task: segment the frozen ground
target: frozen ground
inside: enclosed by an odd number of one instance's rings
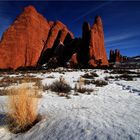
[[[9,132],[3,124],[3,107],[6,102],[6,96],[0,96],[1,111],[0,118],[1,116],[0,127],[0,140],[7,140],[11,139],[18,140],[140,140],[140,80],[134,81],[127,81],[121,80],[117,81],[113,80],[110,80],[108,85],[103,87],[95,87],[95,85],[87,85],[88,87],[96,89],[90,95],[80,94],[77,96],[72,95],[74,91],[70,94],[71,100],[64,97],[61,97],[56,94],[49,91],[44,92],[39,104],[39,113],[45,118],[37,124],[31,129],[27,132],[23,134],[18,134],[16,135]],[[80,76],[84,74],[84,71],[79,71],[75,72],[65,72],[63,73],[55,72],[43,74],[31,74],[37,77],[43,78],[42,82],[45,86],[45,83],[50,84],[61,76],[63,76],[68,83],[73,87]],[[108,76],[111,74],[106,73],[102,70],[96,70],[99,76],[95,79],[102,79],[106,76]],[[48,78],[52,76],[54,78]]]

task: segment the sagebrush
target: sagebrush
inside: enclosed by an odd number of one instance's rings
[[[71,87],[65,80],[66,79],[64,79],[60,77],[60,79],[53,82],[50,86],[51,91],[57,92],[60,93],[60,92],[65,93],[69,93],[70,92],[72,88]]]

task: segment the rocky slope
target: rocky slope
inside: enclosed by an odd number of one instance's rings
[[[91,67],[108,66],[108,62],[106,52],[104,45],[104,36],[102,22],[100,17],[95,18],[95,22],[92,27],[87,23],[83,23],[83,31],[82,38],[76,39],[73,35],[65,25],[59,21],[54,22],[52,21],[48,21],[40,14],[36,10],[33,6],[29,6],[24,9],[22,14],[18,16],[11,26],[4,32],[2,38],[0,42],[0,69],[16,69],[22,67],[35,67],[40,66],[46,63],[52,64],[50,66],[64,66],[69,62],[71,67],[77,66],[86,67]]]

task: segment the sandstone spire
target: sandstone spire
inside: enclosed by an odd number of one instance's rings
[[[99,17],[99,16],[95,18],[95,21],[91,29],[90,36],[90,48],[89,52],[91,53],[89,53],[90,59],[89,64],[94,67],[99,66],[108,66],[108,61],[106,52],[104,44],[104,35],[102,22],[101,17]]]

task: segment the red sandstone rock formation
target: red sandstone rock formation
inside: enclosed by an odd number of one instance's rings
[[[115,62],[115,54],[114,50],[110,50],[109,61],[111,62]]]
[[[42,51],[39,59],[38,64],[42,64],[41,65],[45,63],[46,62],[48,62],[51,57],[52,57],[56,47],[58,46],[60,42],[64,44],[65,46],[65,43],[68,43],[74,38],[73,35],[62,22],[58,21],[57,21],[53,24],[55,25],[50,25],[52,26],[49,32],[49,34],[44,46],[44,47]]]
[[[89,50],[90,36],[90,27],[89,23],[85,22],[83,23],[82,32],[82,36],[81,45],[79,49],[78,55],[78,59],[80,63],[81,64],[85,66],[83,67],[87,67],[89,59]]]
[[[77,53],[77,57],[73,59],[72,57],[71,60],[73,60],[73,64],[76,58],[77,59],[76,61],[83,67],[87,67],[89,64],[92,67],[108,66],[108,61],[106,51],[104,45],[104,35],[102,22],[100,17],[97,17],[94,24],[91,29],[89,23],[85,22],[83,25],[82,36],[81,44],[76,53]]]
[[[77,54],[75,53],[74,53],[71,58],[70,60],[71,66],[74,66],[78,64],[77,58]]]
[[[76,53],[75,51],[70,60],[71,64],[75,66],[76,64],[82,66],[82,68],[87,68],[89,59],[89,51],[90,35],[90,24],[88,22],[84,22],[82,28],[82,39],[79,40],[79,38],[74,44],[75,48],[77,48],[77,49]]]
[[[59,21],[55,22],[49,33],[49,35],[44,48],[43,51],[44,51],[49,48],[52,48],[56,39],[58,36],[59,34],[59,38],[58,38],[61,42],[65,42],[64,41],[66,37],[69,32],[67,28],[64,24]],[[73,36],[71,33],[71,38],[73,38]]]
[[[19,67],[36,66],[41,54],[42,53],[48,48],[52,48],[60,30],[62,30],[61,34],[60,35],[60,39],[63,43],[66,38],[67,34],[69,33],[71,38],[73,38],[72,32],[71,34],[70,32],[65,25],[58,21],[54,23],[55,22],[48,22],[42,15],[37,12],[33,6],[29,6],[25,8],[23,12],[14,22],[6,31],[3,35],[1,40],[0,43],[0,68],[3,69],[7,69],[9,68],[16,69]]]
[[[38,14],[34,7],[30,6],[26,8],[25,7],[24,11],[14,22],[6,31],[3,35],[0,44],[0,68],[4,69],[11,68],[15,69],[19,67],[26,66],[35,66],[37,61],[44,46],[44,42],[47,38],[50,28],[50,26],[45,18]]]
[[[116,49],[114,52],[114,50],[110,50],[110,53],[109,62],[118,63],[122,62],[126,62],[127,61],[127,57],[126,56],[122,56],[120,53],[120,50]]]
[[[120,56],[121,58],[120,52],[117,48],[115,51],[115,62],[120,62],[121,60],[121,59]]]
[[[73,61],[73,65],[78,65],[87,67],[89,63],[92,67],[101,66],[107,66],[108,64],[106,53],[104,46],[104,36],[102,22],[100,17],[96,18],[93,26],[91,29],[89,24],[85,22],[83,25],[82,39],[74,39],[73,35],[67,28],[64,24],[59,21],[54,22],[52,21],[48,21],[41,15],[36,11],[34,7],[28,5],[23,12],[4,33],[0,42],[0,69],[7,69],[9,68],[16,69],[20,67],[24,67],[41,65],[47,62],[51,62],[52,65],[51,57],[56,59],[55,63],[59,66],[64,66],[69,60]]]
[[[90,42],[90,48],[89,53],[90,57],[89,64],[94,67],[99,66],[108,66],[108,61],[106,51],[104,45],[104,35],[102,22],[100,17],[98,17],[100,16],[96,17],[95,22],[91,29]]]

